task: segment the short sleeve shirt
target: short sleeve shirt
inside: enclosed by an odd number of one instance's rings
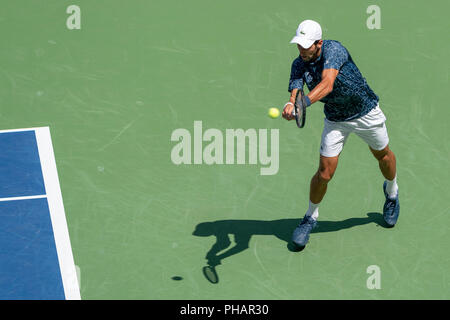
[[[378,96],[373,92],[360,72],[346,48],[340,42],[333,40],[323,40],[321,53],[315,62],[304,62],[300,56],[294,60],[291,67],[291,71],[289,83],[289,92],[296,88],[303,88],[304,83],[311,92],[321,81],[322,71],[331,68],[339,71],[334,83],[333,90],[325,97],[320,100],[324,104],[324,112],[327,119],[331,121],[349,121],[361,117],[365,115],[378,105]]]

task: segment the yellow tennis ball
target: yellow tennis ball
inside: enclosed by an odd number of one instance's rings
[[[280,115],[280,113],[279,109],[275,108],[270,108],[268,114],[270,117],[275,119],[276,118]]]

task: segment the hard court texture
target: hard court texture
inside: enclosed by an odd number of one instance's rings
[[[366,26],[368,1],[214,1],[120,0],[76,1],[23,1],[4,1],[0,15],[0,34],[3,44],[0,53],[0,129],[50,126],[74,259],[80,271],[82,299],[450,299],[450,236],[448,94],[449,82],[448,1],[377,1],[381,14],[381,28],[372,30]],[[311,18],[322,25],[324,38],[342,42],[377,95],[386,118],[391,147],[397,157],[401,210],[398,226],[387,228],[382,224],[383,180],[378,164],[363,141],[351,135],[341,155],[339,165],[320,208],[319,224],[305,249],[296,253],[289,245],[291,233],[307,209],[310,179],[317,169],[323,120],[323,103],[317,103],[309,108],[305,127],[299,130],[293,122],[267,117],[269,107],[282,107],[290,95],[287,90],[291,61],[299,55],[296,46],[289,44],[300,21]],[[180,127],[194,133],[194,121],[202,121],[203,131],[212,127],[224,133],[230,128],[279,130],[279,169],[276,175],[260,175],[261,165],[173,164],[171,133]],[[81,30],[68,30],[66,8],[73,3],[81,7]],[[368,289],[368,266],[379,266],[381,289]],[[218,276],[218,283],[210,283],[201,270],[208,265],[207,252]]]

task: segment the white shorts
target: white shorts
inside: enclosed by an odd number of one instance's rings
[[[387,130],[385,124],[386,118],[378,104],[377,107],[371,110],[369,113],[362,117],[349,121],[335,122],[324,119],[324,127],[322,135],[320,150],[320,155],[327,157],[334,157],[339,155],[350,133],[353,132],[363,139],[373,150],[382,150],[388,145],[389,141]]]

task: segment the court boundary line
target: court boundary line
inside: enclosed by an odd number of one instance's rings
[[[63,202],[56,165],[56,164],[49,126],[19,130],[8,130],[0,132],[12,132],[34,130],[41,164],[41,168],[45,187],[51,220],[60,270],[66,300],[81,300],[80,290],[74,261]]]
[[[32,199],[36,199],[47,198],[47,195],[45,194],[42,195],[26,196],[12,197],[0,198],[0,202],[9,201],[27,200]]]
[[[0,133],[16,132],[33,131],[37,131],[35,130],[42,128],[46,128],[44,127],[33,127],[29,128],[15,129],[10,129],[0,130]]]

